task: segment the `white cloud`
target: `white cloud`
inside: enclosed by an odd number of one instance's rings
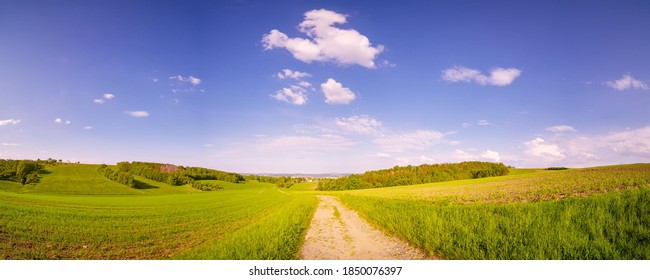
[[[626,156],[636,156],[650,159],[650,125],[642,128],[631,130],[610,133],[604,136],[595,138],[591,145],[597,144],[595,145],[603,146],[619,154]]]
[[[13,143],[0,143],[0,146],[18,146],[21,144]]]
[[[381,62],[381,66],[391,68],[396,67],[397,65],[388,61],[389,60],[384,60]]]
[[[385,158],[391,158],[392,156],[390,154],[381,152],[378,152],[374,154],[374,157]]]
[[[548,127],[544,130],[556,133],[569,132],[577,132],[577,131],[574,127],[567,125],[558,125],[554,126]]]
[[[525,149],[524,153],[528,155],[533,157],[538,158],[546,162],[562,160],[566,157],[559,149],[558,145],[551,143],[546,142],[543,138],[538,137],[534,139],[526,142],[524,142]]]
[[[362,115],[360,116],[356,115],[348,118],[336,118],[336,125],[342,129],[348,131],[356,133],[367,134],[371,134],[376,132],[380,128],[382,124],[381,122],[366,115]]]
[[[348,104],[353,101],[356,97],[354,93],[349,88],[343,87],[341,83],[339,83],[333,79],[329,78],[325,83],[321,84],[321,89],[325,96],[325,102],[329,104]]]
[[[636,79],[630,74],[625,74],[621,79],[613,81],[607,81],[605,84],[610,87],[617,90],[621,91],[629,89],[637,89],[648,90],[649,88],[647,84],[641,81]]]
[[[83,129],[88,130],[90,130],[94,128],[91,126],[84,126]]]
[[[509,85],[518,77],[519,77],[522,71],[520,69],[512,68],[502,68],[498,67],[494,68],[490,71],[490,76],[486,76],[476,69],[472,69],[461,66],[454,66],[454,67],[443,70],[442,79],[449,82],[474,82],[483,85],[505,86]]]
[[[308,88],[311,87],[311,83],[304,81],[299,81],[297,85],[304,88]]]
[[[306,104],[307,100],[307,92],[304,88],[297,86],[293,86],[290,88],[283,88],[282,90],[278,90],[275,95],[271,95],[274,99],[292,104],[297,105],[302,105]]]
[[[498,152],[490,150],[486,150],[482,152],[481,152],[480,156],[481,158],[491,160],[495,162],[500,162],[500,157]]]
[[[150,114],[146,111],[125,111],[124,113],[132,117],[141,118],[150,116],[148,115]]]
[[[188,82],[193,85],[195,86],[200,84],[201,83],[201,79],[195,77],[190,75],[189,77],[184,77],[180,75],[175,75],[177,76],[173,76],[169,77],[169,79],[176,80],[182,82]]]
[[[491,125],[493,124],[486,120],[479,120],[478,123],[479,126],[486,126]]]
[[[401,157],[395,158],[395,164],[399,166],[404,166],[411,165],[418,166],[424,164],[431,164],[435,163],[435,159],[422,155],[418,157]]]
[[[276,48],[286,48],[297,59],[304,62],[309,63],[313,61],[334,62],[343,65],[348,65],[357,64],[367,68],[375,68],[374,58],[383,51],[383,46],[380,45],[373,47],[368,38],[357,31],[353,29],[341,29],[333,25],[347,23],[346,15],[323,9],[306,11],[304,20],[299,26],[301,32],[307,35],[310,39],[300,38],[290,38],[285,34],[275,29],[264,35],[262,41],[265,49],[270,50]]]
[[[0,126],[11,125],[15,125],[21,122],[19,121],[21,120],[13,119],[8,119],[6,120],[0,120]]]
[[[69,125],[72,123],[70,122],[72,121],[68,120],[63,121],[61,118],[57,118],[53,121],[56,123],[61,124],[66,123],[64,124]]]
[[[115,98],[115,95],[111,93],[107,93],[102,95],[102,98],[100,98],[94,99],[94,103],[101,104],[105,103],[107,100],[111,100],[111,99]]]
[[[472,155],[463,150],[457,149],[452,153],[452,157],[460,161],[470,161],[475,159],[475,156]]]
[[[472,126],[472,124],[467,122],[466,122],[462,124],[461,123],[462,128],[467,128]]]
[[[310,74],[305,72],[295,71],[288,69],[283,69],[282,71],[277,73],[276,76],[280,79],[284,79],[289,78],[297,80],[300,80],[304,78],[309,77],[312,75]]]
[[[381,136],[373,141],[374,143],[378,145],[383,152],[401,152],[409,150],[426,150],[434,145],[442,142],[444,137],[443,133],[433,130],[416,130],[418,131],[407,133]]]

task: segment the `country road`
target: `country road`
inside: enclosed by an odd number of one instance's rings
[[[359,217],[357,213],[344,206],[337,198],[329,196],[318,196],[320,201],[305,238],[305,242],[300,252],[300,258],[307,260],[382,260],[405,260],[426,259],[426,253],[397,238],[389,236],[378,230]]]

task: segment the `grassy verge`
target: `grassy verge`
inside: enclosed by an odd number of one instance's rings
[[[221,259],[248,260],[252,259],[259,260],[280,260],[295,259],[298,251],[302,244],[304,235],[316,206],[316,197],[308,195],[296,195],[281,208],[263,218],[257,223],[245,227],[220,240],[215,240],[176,256],[177,259]]]

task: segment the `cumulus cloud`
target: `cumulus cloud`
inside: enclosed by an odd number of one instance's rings
[[[490,150],[486,150],[482,152],[481,151],[480,157],[484,159],[491,160],[495,162],[500,162],[500,157],[498,152]]]
[[[125,111],[124,113],[132,117],[141,118],[150,116],[148,115],[150,114],[146,111]]]
[[[303,88],[299,86],[293,86],[289,88],[283,88],[282,90],[278,90],[275,94],[271,95],[274,99],[292,104],[297,105],[302,105],[306,104],[307,100],[307,91]]]
[[[169,79],[174,80],[176,80],[180,82],[187,82],[195,86],[200,84],[201,83],[201,79],[195,77],[190,75],[189,77],[184,77],[181,75],[175,75],[177,76],[173,76],[169,77]]]
[[[433,130],[416,130],[418,131],[408,133],[388,135],[384,135],[374,140],[373,142],[378,145],[382,152],[392,153],[395,152],[401,152],[409,150],[426,150],[434,145],[442,142],[444,137],[443,133]]]
[[[556,133],[569,132],[577,132],[577,131],[574,127],[567,125],[558,125],[554,126],[548,127],[544,130]]]
[[[481,85],[505,86],[509,85],[518,77],[519,77],[522,71],[516,68],[503,68],[497,67],[492,69],[489,76],[486,76],[476,69],[472,69],[461,66],[454,66],[454,67],[443,70],[442,79],[449,82],[474,82]]]
[[[20,123],[20,120],[14,119],[7,119],[5,120],[0,120],[0,126],[12,125],[16,125],[16,124]]]
[[[354,100],[357,96],[350,89],[345,87],[340,83],[330,78],[325,83],[321,84],[321,89],[325,96],[325,102],[329,104],[348,104]]]
[[[619,154],[626,156],[636,156],[650,159],[650,126],[637,129],[615,132],[613,132],[603,136],[595,138],[591,145],[596,145],[603,146]]]
[[[310,74],[305,72],[295,71],[288,69],[283,69],[282,71],[277,73],[276,75],[278,78],[283,80],[289,78],[297,80],[300,80],[304,78],[309,77],[312,75]]]
[[[114,98],[115,96],[116,95],[109,93],[107,93],[103,95],[103,98],[109,100]]]
[[[621,79],[613,81],[607,81],[605,84],[610,87],[619,91],[621,91],[629,89],[635,89],[648,90],[649,88],[647,84],[641,81],[636,79],[630,74],[625,74]]]
[[[360,116],[356,115],[348,118],[336,118],[336,125],[342,129],[351,132],[363,134],[371,134],[376,132],[382,125],[381,121],[372,118],[367,115],[362,115]]]
[[[491,150],[485,150],[477,154],[468,152],[460,149],[456,149],[452,154],[452,158],[458,161],[476,161],[480,160],[483,161],[487,160],[496,162],[500,162],[500,155],[498,152]]]
[[[105,100],[100,98],[98,99],[94,99],[94,103],[102,104],[105,103]]]
[[[543,138],[538,137],[534,139],[526,142],[524,142],[525,149],[524,153],[528,155],[542,160],[547,162],[560,160],[566,157],[559,149],[558,145],[551,143],[546,142]]]
[[[368,38],[357,31],[353,29],[342,29],[334,25],[347,23],[347,15],[340,14],[335,12],[323,9],[309,11],[304,14],[305,18],[303,22],[299,24],[299,30],[309,38],[291,38],[285,34],[275,29],[264,35],[262,39],[263,46],[267,51],[276,48],[285,48],[297,59],[304,62],[309,63],[313,61],[332,62],[342,65],[351,65],[356,64],[368,68],[375,68],[374,58],[384,50],[382,45],[372,46]]]

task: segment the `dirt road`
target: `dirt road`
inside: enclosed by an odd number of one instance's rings
[[[394,237],[388,236],[370,225],[355,212],[347,208],[336,198],[328,196],[318,196],[320,201],[305,238],[305,242],[300,252],[300,258],[310,260],[349,260],[353,259],[370,260],[388,259],[393,260],[401,259],[406,260],[427,258],[425,253],[409,244]]]

